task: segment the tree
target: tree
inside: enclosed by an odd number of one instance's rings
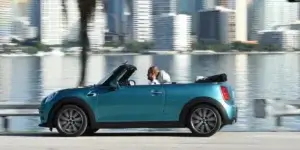
[[[80,44],[81,48],[82,48],[80,56],[80,62],[81,66],[80,77],[79,81],[78,86],[84,86],[85,84],[86,73],[87,67],[88,54],[86,53],[89,51],[90,47],[88,35],[88,23],[93,19],[95,11],[96,5],[96,4],[101,3],[103,4],[104,10],[105,12],[106,5],[106,1],[108,0],[77,0],[80,16],[80,32],[79,36]],[[62,11],[64,16],[65,22],[64,20],[65,24],[68,20],[67,11],[67,6],[66,4],[67,0],[62,0]]]

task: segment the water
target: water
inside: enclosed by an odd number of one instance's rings
[[[240,55],[132,55],[114,56],[110,55],[104,56],[98,55],[90,56],[88,64],[88,73],[87,82],[90,84],[97,83],[107,73],[119,65],[127,60],[130,63],[136,65],[138,69],[132,79],[136,80],[137,84],[147,84],[146,74],[149,66],[154,64],[170,73],[173,81],[182,82],[190,82],[195,80],[197,75],[206,76],[221,73],[227,73],[229,82],[233,85],[236,90],[236,96],[239,109],[239,119],[237,124],[233,126],[225,127],[224,130],[231,131],[242,131],[269,130],[273,128],[274,120],[253,120],[252,115],[252,100],[256,98],[274,98],[279,97],[283,99],[296,99],[300,97],[300,55],[296,54],[256,54],[246,55],[242,54]],[[79,63],[78,56],[46,56],[42,57],[0,57],[0,101],[19,102],[38,102],[45,96],[58,89],[72,87],[77,85],[79,73]],[[34,117],[13,117],[10,128],[14,131],[35,130],[41,129],[37,127],[39,122],[38,118]],[[284,126],[294,130],[300,130],[297,123],[299,122],[298,116],[285,119]]]

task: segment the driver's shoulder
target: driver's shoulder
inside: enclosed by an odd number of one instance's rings
[[[161,74],[164,75],[170,75],[164,70],[160,70]]]
[[[162,70],[161,71],[161,76],[164,78],[170,78],[170,76],[166,71]]]

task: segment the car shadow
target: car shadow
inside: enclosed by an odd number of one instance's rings
[[[103,137],[124,137],[141,136],[145,136],[149,137],[153,136],[168,137],[192,137],[194,136],[190,133],[138,133],[134,132],[130,133],[126,132],[127,133],[96,133],[92,135],[84,135],[80,137],[96,137],[94,136]],[[50,133],[0,133],[0,137],[3,136],[7,136],[30,137],[61,137],[58,133],[54,132]]]

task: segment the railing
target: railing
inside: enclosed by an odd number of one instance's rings
[[[290,100],[292,101],[281,100],[277,98],[278,99],[271,100],[273,99],[255,99],[253,105],[253,112],[254,118],[266,118],[267,115],[271,115],[271,116],[275,117],[275,123],[278,127],[282,125],[281,118],[287,116],[300,116],[300,100]],[[9,121],[8,117],[15,116],[39,116],[38,109],[40,107],[40,103],[32,103],[28,104],[24,103],[1,103],[0,101],[0,116],[3,120],[2,125],[5,131],[9,131]],[[271,112],[267,112],[270,110],[267,110],[267,106],[271,107],[273,111]],[[3,112],[3,110],[15,110],[12,112]],[[20,110],[34,110],[34,112],[23,111],[23,112]]]
[[[300,116],[300,100],[282,100],[278,98],[274,99],[255,99],[253,105],[254,103],[253,107],[254,117],[257,118],[266,118],[267,115],[269,115],[275,118],[275,125],[278,127],[282,126],[282,117],[296,116]],[[267,109],[268,106],[271,109]]]
[[[39,116],[38,109],[40,106],[40,104],[38,103],[33,103],[29,104],[23,103],[0,103],[0,116],[2,119],[2,126],[3,128],[6,132],[9,131],[9,118],[7,117],[14,116]],[[19,110],[34,110],[34,112],[23,111],[25,112],[23,112]],[[8,112],[2,110],[13,110]]]

